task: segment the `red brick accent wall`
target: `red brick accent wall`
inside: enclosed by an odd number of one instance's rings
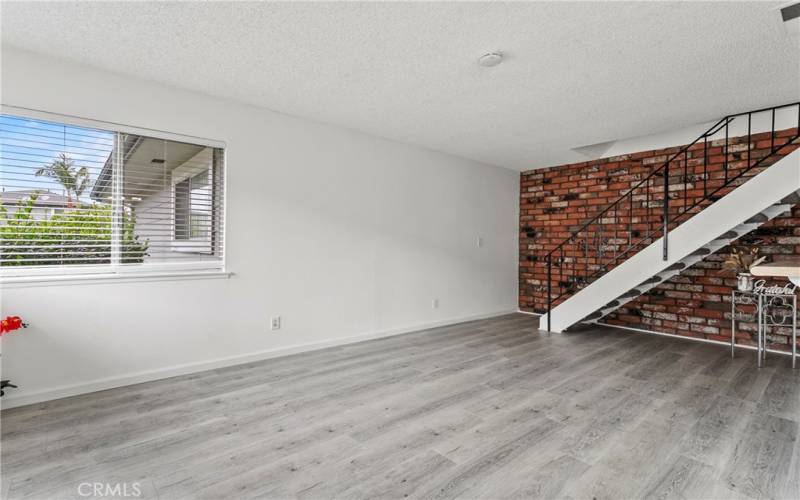
[[[632,188],[682,147],[641,152],[615,157],[523,172],[521,176],[520,203],[520,223],[519,304],[521,309],[536,312],[546,311],[547,271],[544,256],[577,229]],[[720,273],[721,262],[729,251],[726,247],[624,306],[603,320],[612,324],[681,335],[719,340],[730,340],[730,293],[735,284],[735,276]],[[691,147],[687,155],[672,162],[669,194],[671,214],[702,199],[704,194],[723,184],[724,141],[714,141],[705,146],[701,143]],[[604,228],[617,229],[626,236],[629,227],[644,234],[660,225],[663,206],[663,180],[654,179],[652,183],[638,189],[618,212],[604,215]],[[762,254],[800,255],[800,205],[791,214],[775,219],[742,239],[762,239]],[[550,279],[554,291],[574,277],[584,276],[599,268],[602,259],[583,249],[583,244],[568,245],[559,265],[561,276]],[[728,175],[732,177],[747,165],[748,145],[746,137],[728,139]],[[751,162],[768,155],[771,144],[770,133],[753,135],[749,146]],[[788,348],[787,331],[776,331],[771,339],[774,348]],[[776,133],[775,145],[780,145],[798,133],[796,128]],[[609,253],[626,246],[613,238],[603,248]],[[746,329],[738,342],[754,343]],[[795,142],[780,151],[783,156],[798,147]],[[781,157],[777,155],[763,162],[765,169]],[[745,182],[760,170],[756,169],[735,184]],[[718,194],[723,195],[736,187],[723,188]],[[587,232],[589,239],[593,241],[596,232]],[[754,325],[742,324],[743,328],[752,330]],[[560,301],[569,297],[567,290]]]
[[[608,324],[639,328],[654,331],[729,342],[731,333],[730,317],[731,313],[730,292],[736,285],[736,279],[729,274],[720,272],[723,260],[730,251],[727,247],[694,265],[635,300],[626,304],[602,320]],[[760,241],[761,253],[765,255],[800,255],[800,205],[796,205],[791,214],[780,216],[740,239],[739,244]],[[771,348],[790,350],[791,328],[772,328],[768,338]],[[737,343],[755,345],[756,324],[752,322],[742,322],[737,325]],[[779,284],[782,280],[769,280]]]

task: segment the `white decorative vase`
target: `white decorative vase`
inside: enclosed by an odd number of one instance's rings
[[[753,290],[754,280],[752,274],[748,273],[739,273],[737,276],[737,287],[739,291],[745,292],[749,292]]]

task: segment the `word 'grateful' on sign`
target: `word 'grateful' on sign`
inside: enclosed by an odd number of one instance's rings
[[[754,283],[753,292],[758,293],[772,295],[791,295],[795,293],[797,286],[787,282],[784,286],[776,285],[767,286],[766,280],[761,279]]]

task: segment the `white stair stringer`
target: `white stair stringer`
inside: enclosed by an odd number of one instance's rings
[[[668,260],[663,260],[663,242],[660,238],[564,301],[550,312],[550,331],[561,332],[580,321],[596,321],[666,280],[777,216],[788,211],[800,201],[800,149],[791,153],[668,233]],[[548,313],[540,317],[540,325],[545,329],[548,322]]]

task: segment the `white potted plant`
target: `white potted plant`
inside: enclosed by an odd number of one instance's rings
[[[737,287],[739,291],[747,292],[752,291],[754,282],[753,275],[749,272],[753,267],[763,262],[767,258],[764,256],[758,257],[759,250],[759,246],[733,246],[730,254],[723,264],[723,270],[733,272],[737,274]]]

